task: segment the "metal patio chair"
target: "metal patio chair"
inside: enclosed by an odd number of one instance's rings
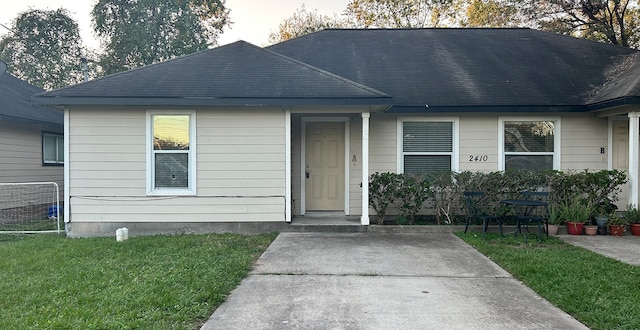
[[[488,226],[490,221],[496,221],[500,229],[500,234],[504,236],[502,225],[502,217],[498,215],[490,214],[488,210],[488,206],[486,202],[485,193],[480,191],[468,191],[463,193],[464,200],[467,212],[467,216],[465,230],[464,232],[466,233],[471,222],[480,221],[482,222],[482,235],[485,236]]]
[[[548,200],[549,192],[541,191],[526,191],[521,193],[524,200],[529,200],[534,201],[541,202],[545,204],[544,206],[536,207],[532,207],[526,210],[523,224],[527,231],[531,223],[535,223],[537,228],[537,235],[539,239],[541,239],[544,225],[544,231],[548,237],[548,221],[549,217],[548,212]]]

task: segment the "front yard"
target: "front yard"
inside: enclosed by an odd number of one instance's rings
[[[71,239],[56,235],[12,236],[0,235],[0,328],[6,329],[198,329],[209,317],[214,310],[250,271],[254,262],[278,234],[243,236],[230,234],[212,235],[157,236],[133,238],[119,243],[113,238]]]
[[[592,329],[640,329],[640,267],[627,264],[618,261],[566,243],[556,237],[549,237],[541,242],[531,239],[526,243],[521,237],[515,238],[511,234],[504,238],[497,234],[488,233],[485,240],[478,234],[472,233],[466,234],[458,233],[458,236],[498,264],[540,295]]]

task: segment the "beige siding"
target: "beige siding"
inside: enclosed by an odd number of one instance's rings
[[[146,222],[284,221],[285,150],[284,111],[280,109],[196,109],[196,139],[197,195],[187,197],[152,197],[146,195],[146,109],[75,110],[70,110],[70,157],[72,161],[70,171],[72,221],[83,222],[115,221]]]
[[[548,117],[561,117],[561,170],[576,170],[589,169],[598,170],[607,168],[607,120],[594,118],[591,114],[552,114]],[[493,171],[498,170],[499,155],[498,150],[498,123],[499,113],[491,114],[456,114],[446,115],[450,118],[459,118],[459,170],[464,171]],[[397,171],[397,118],[389,115],[373,114],[371,122],[370,145],[370,155],[371,159],[370,172]],[[471,156],[486,156],[487,161],[477,161]],[[417,118],[438,118],[438,116],[413,116]],[[605,147],[605,154],[600,154],[600,147]],[[522,117],[530,119],[532,115],[528,114]],[[532,118],[543,118],[546,116],[536,116]],[[510,115],[509,118],[518,118]]]
[[[146,172],[145,149],[146,144],[145,135],[145,110],[110,110],[106,111],[92,110],[72,110],[70,114],[69,122],[70,126],[69,130],[70,196],[144,196],[146,192],[145,185]]]
[[[291,179],[292,189],[292,211],[293,215],[297,215],[301,214],[301,200],[302,196],[301,189],[301,168],[302,164],[301,157],[301,134],[302,130],[301,125],[301,115],[292,115],[292,126],[291,157],[292,161],[291,168],[292,181]]]
[[[5,183],[36,182],[54,182],[58,184],[59,194],[59,200],[62,205],[63,202],[64,182],[64,168],[60,165],[43,165],[42,154],[42,129],[31,126],[5,122],[0,122],[0,182]],[[49,201],[44,201],[36,202],[32,199],[27,200],[23,199],[16,199],[13,201],[5,201],[4,205],[0,205],[0,208],[7,208],[42,202],[49,203]],[[53,132],[47,129],[46,132]]]
[[[47,182],[52,181],[58,183],[62,191],[63,177],[63,166],[44,166],[42,159],[42,130],[34,127],[18,125],[13,123],[0,122],[0,182]]]
[[[381,172],[396,172],[397,168],[397,118],[393,116],[384,116],[380,114],[372,114],[370,122],[370,165],[369,169],[370,173]]]
[[[477,115],[464,115],[459,117],[459,169],[462,171],[494,171],[498,169],[498,119],[495,114],[487,115]]]
[[[608,120],[594,118],[590,115],[567,115],[562,117],[562,170],[600,170],[607,169],[608,165]],[[600,148],[605,148],[605,154],[600,153]]]
[[[158,197],[146,195],[146,109],[71,110],[70,117],[71,200],[73,204],[72,221],[98,222],[103,221],[158,222],[284,221],[285,167],[285,118],[283,109],[237,109],[196,109],[197,123],[197,195],[187,197]],[[553,114],[561,117],[562,169],[602,169],[607,167],[607,154],[600,154],[600,147],[607,147],[607,121],[582,114]],[[493,171],[498,169],[498,114],[447,114],[446,118],[459,118],[459,169],[473,171]],[[397,117],[393,115],[373,113],[370,122],[369,173],[397,170]],[[361,211],[362,120],[359,115],[349,116],[349,145],[347,162],[349,177],[349,214],[359,215]],[[292,114],[292,195],[296,215],[301,213],[301,147],[302,118],[313,114]],[[486,160],[476,161],[470,158],[475,155],[486,156]],[[438,118],[442,116],[414,116]]]
[[[235,197],[133,197],[71,197],[71,203],[73,207],[73,222],[216,222],[249,221],[255,222],[266,221],[283,221],[283,211],[284,197],[245,198]]]
[[[198,139],[197,143],[198,157],[198,195],[207,196],[284,196],[285,166],[285,134],[284,111],[262,109],[258,110],[240,111],[236,110],[230,111],[198,112]]]
[[[362,181],[362,117],[350,119],[350,150],[348,153],[347,165],[349,169],[349,215],[361,215],[362,213],[361,207],[362,191],[361,185]]]

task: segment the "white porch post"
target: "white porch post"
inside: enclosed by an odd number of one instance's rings
[[[369,163],[369,125],[370,113],[366,112],[367,113],[362,113],[362,208],[361,225],[370,225],[369,213],[368,215],[369,209],[368,203],[369,201],[369,185],[368,181]]]
[[[292,176],[291,144],[291,112],[288,108],[285,111],[285,179],[285,222],[292,222],[292,189],[291,187],[292,181],[291,174]]]
[[[638,206],[639,198],[639,175],[638,177],[639,169],[639,150],[640,136],[639,132],[640,126],[640,113],[636,112],[632,112],[628,114],[629,120],[629,197],[629,204],[636,206]]]

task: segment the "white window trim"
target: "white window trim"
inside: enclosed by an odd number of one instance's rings
[[[533,152],[527,154],[534,155],[547,155],[552,154],[553,158],[553,170],[561,170],[561,118],[557,116],[522,117],[517,117],[513,116],[505,117],[500,116],[498,120],[498,168],[501,172],[505,170],[505,161],[504,138],[504,122],[521,121],[525,122],[530,121],[554,121],[554,149],[553,153],[543,152]]]
[[[404,173],[404,163],[403,140],[403,122],[416,122],[420,121],[425,122],[453,122],[453,139],[452,152],[433,152],[427,154],[434,155],[451,155],[451,170],[455,172],[459,172],[459,118],[457,117],[399,117],[397,121],[397,144],[396,148],[397,152],[397,173]]]
[[[146,114],[146,187],[147,195],[161,196],[192,195],[196,194],[196,115],[196,110],[187,111],[183,110],[179,111],[163,110],[148,110]],[[155,189],[154,170],[155,165],[153,159],[153,134],[152,130],[153,124],[152,119],[154,115],[189,115],[190,120],[189,123],[190,128],[189,137],[189,150],[188,155],[189,169],[188,167],[189,175],[188,188],[161,188]]]
[[[59,149],[58,151],[58,148],[59,144],[58,143],[58,139],[62,138],[63,143],[63,147],[65,143],[64,137],[64,133],[60,134],[61,133],[46,132],[42,132],[41,140],[42,146],[42,160],[43,164],[48,165],[63,165],[65,160],[61,161],[58,158]],[[45,148],[45,138],[46,136],[53,137],[56,141],[55,140],[56,151],[55,149],[56,160],[52,161],[53,160],[47,160],[45,156],[46,155]],[[64,151],[63,149],[63,153],[64,155]]]

